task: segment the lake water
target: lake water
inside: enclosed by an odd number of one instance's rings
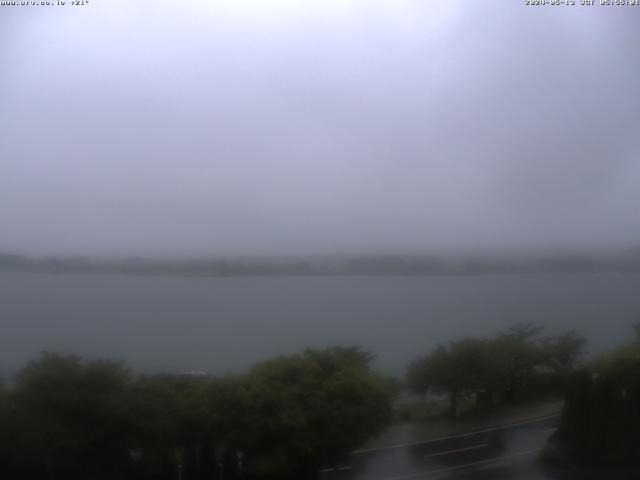
[[[260,359],[320,346],[357,344],[378,354],[377,366],[387,373],[402,374],[409,361],[439,343],[466,335],[491,335],[513,323],[529,321],[546,325],[550,334],[573,328],[586,336],[593,351],[611,347],[632,337],[631,324],[640,319],[640,275],[601,274],[595,275],[531,275],[400,277],[269,277],[197,278],[135,276],[42,274],[0,272],[0,373],[13,372],[44,349],[126,360],[134,368],[147,371],[205,370],[212,373],[241,372]]]

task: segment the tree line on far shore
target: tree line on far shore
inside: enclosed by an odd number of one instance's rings
[[[567,273],[580,274],[610,272],[631,273],[640,273],[640,247],[627,251],[602,257],[572,254],[526,258],[465,257],[457,259],[444,258],[428,255],[368,255],[313,257],[284,257],[208,258],[176,260],[141,258],[104,259],[74,256],[70,257],[31,257],[0,252],[0,271],[20,271],[24,272],[77,274],[100,273],[147,275],[210,276],[218,277],[239,276],[376,275],[471,275],[494,274],[552,274]]]

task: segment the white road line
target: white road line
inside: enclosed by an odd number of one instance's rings
[[[403,448],[438,442],[440,441],[467,437],[483,433],[486,433],[510,428],[529,424],[538,423],[553,418],[559,417],[560,413],[546,416],[498,426],[475,431],[447,436],[434,439],[400,444],[390,445],[390,446],[356,450],[351,452],[352,455],[356,455],[374,452]]]
[[[345,471],[350,470],[353,468],[350,466],[341,466],[337,467],[330,467],[320,470],[321,473],[325,473],[332,472],[337,470],[340,471]]]
[[[420,478],[427,478],[453,472],[471,467],[484,466],[494,463],[498,466],[507,460],[518,457],[528,456],[539,452],[543,449],[539,448],[512,454],[479,461],[457,466],[427,471],[406,475],[392,477],[388,477],[382,480],[406,480]]]
[[[541,433],[549,433],[554,432],[558,429],[556,428],[548,428],[550,429],[546,429]]]
[[[488,447],[490,445],[487,443],[483,443],[485,444],[481,444],[469,447],[451,450],[425,455],[424,454],[423,458],[430,458],[445,455],[462,452]]]

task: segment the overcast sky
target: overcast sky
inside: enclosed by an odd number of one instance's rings
[[[461,252],[470,251],[622,248],[640,243],[640,53],[640,7],[525,7],[521,1],[333,0],[235,0],[149,1],[91,0],[86,7],[0,7],[0,250],[32,254],[185,255],[387,252]]]

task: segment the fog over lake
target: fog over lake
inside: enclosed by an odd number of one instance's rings
[[[92,0],[87,8],[4,8],[0,17],[0,118],[4,133],[0,138],[0,252],[47,255],[206,257],[232,255],[416,253],[455,254],[566,250],[605,251],[629,248],[640,242],[637,206],[640,201],[640,141],[636,131],[640,101],[636,83],[640,72],[638,7],[542,8],[495,0],[481,2],[393,0],[193,0],[181,2]]]
[[[630,325],[640,317],[640,275],[596,274],[447,276],[311,277],[245,277],[217,278],[16,273],[0,272],[0,312],[3,328],[0,337],[0,373],[11,373],[44,349],[123,359],[139,371],[169,371],[202,370],[217,374],[244,371],[259,359],[302,350],[307,347],[337,344],[358,344],[378,354],[377,365],[386,373],[402,375],[409,361],[438,343],[466,335],[491,335],[516,322],[537,322],[547,325],[549,334],[573,328],[588,338],[591,352],[614,346],[632,336]]]
[[[608,275],[285,277],[202,278],[60,273],[55,258],[66,258],[69,268],[93,271],[70,258],[110,259],[151,258],[167,262],[183,259],[376,256],[508,259],[565,255],[591,259],[615,257],[616,270],[639,270],[640,138],[636,133],[640,100],[636,86],[640,72],[638,7],[541,8],[495,0],[482,2],[393,0],[190,0],[186,2],[93,0],[80,6],[3,7],[0,21],[0,124],[0,258],[45,258],[41,264],[18,267],[31,273],[0,272],[0,370],[13,371],[43,348],[122,358],[138,369],[241,371],[257,360],[320,345],[357,343],[376,352],[381,369],[401,373],[409,360],[440,342],[466,335],[491,335],[510,324],[529,320],[548,324],[550,332],[576,327],[596,350],[622,341],[640,312],[638,276]],[[56,275],[32,273],[50,268]]]
[[[0,451],[0,477],[78,480],[200,480],[209,479],[348,480],[431,478],[545,478],[539,456],[560,468],[570,460],[640,466],[640,377],[640,250],[640,54],[640,1],[381,0],[142,0],[0,1]],[[397,399],[442,392],[442,401]],[[381,449],[366,443],[390,426]]]

